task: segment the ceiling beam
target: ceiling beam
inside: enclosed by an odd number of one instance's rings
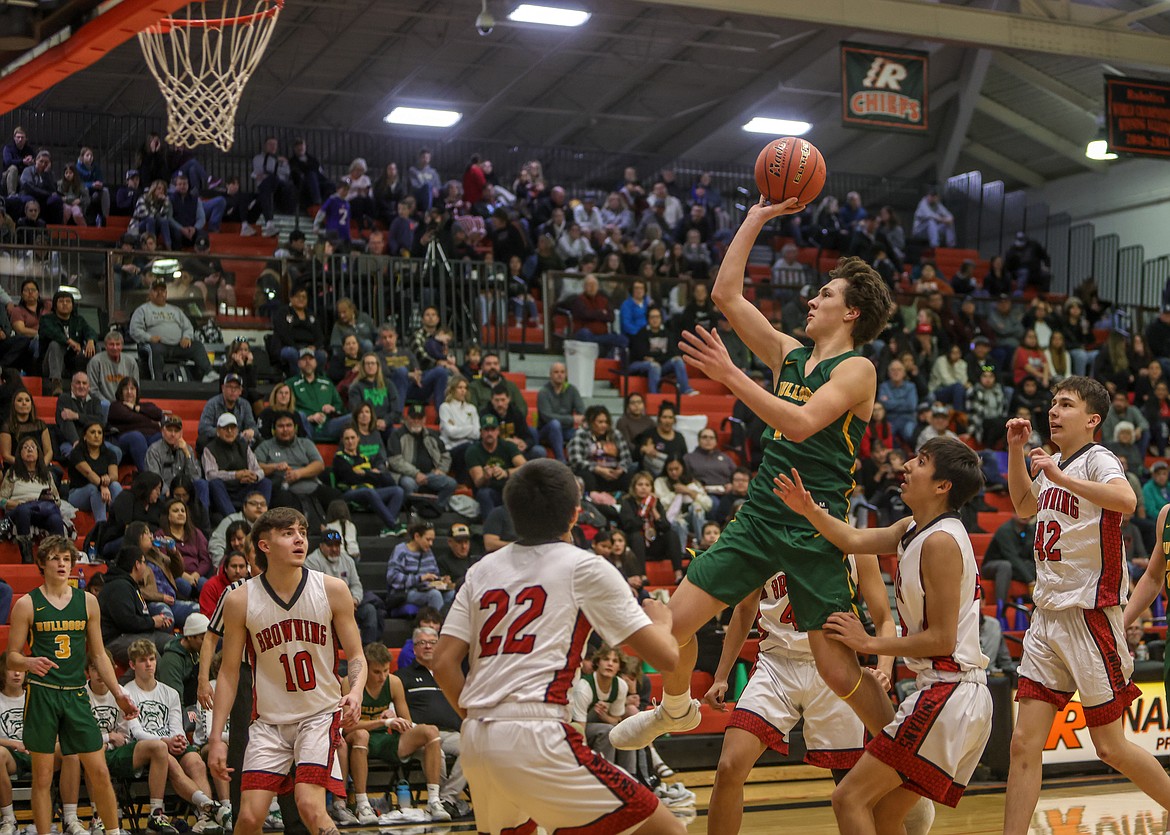
[[[813,4],[803,0],[719,0],[720,11],[818,23],[824,27],[839,26],[855,30],[886,32],[932,41],[1001,49],[1028,50],[1066,56],[1074,56],[1158,70],[1170,70],[1170,40],[1160,35],[1101,25],[1101,8],[1081,3],[1060,4],[1054,8],[1067,8],[1066,19],[1055,19],[1012,12],[992,11],[971,6],[915,2],[911,0],[822,0]],[[712,0],[646,0],[666,5],[703,8],[709,6]]]
[[[1095,118],[1104,106],[1102,100],[1085,95],[1078,90],[1043,71],[1010,54],[999,52],[994,57],[995,66],[1009,74],[1053,96],[1066,106],[1078,110],[1087,116]]]
[[[966,140],[968,131],[993,55],[992,49],[972,49],[963,58],[959,74],[961,81],[961,88],[957,105],[950,110],[948,129],[944,132],[943,145],[936,172],[936,182],[944,182],[953,174],[962,147]]]
[[[1125,26],[1170,11],[1170,0],[1161,0],[1145,8],[1139,9],[1111,18],[1106,19],[1104,23],[1114,26]]]
[[[1101,163],[1090,160],[1084,155],[1084,148],[1007,107],[982,95],[976,104],[979,111],[1009,127],[1014,128],[1035,141],[1048,147],[1088,170],[1099,171],[1103,169]]]
[[[970,142],[962,149],[965,153],[994,168],[1005,175],[1033,188],[1042,186],[1045,182],[1044,178],[1031,169],[1012,159],[994,150],[976,142]]]

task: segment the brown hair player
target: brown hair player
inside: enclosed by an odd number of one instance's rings
[[[44,578],[44,583],[16,603],[11,614],[7,660],[9,669],[27,671],[29,688],[24,727],[24,744],[32,759],[32,809],[37,834],[48,835],[52,818],[51,788],[55,753],[59,744],[61,755],[78,754],[96,810],[102,821],[118,826],[117,804],[104,753],[105,743],[91,710],[86,685],[87,654],[94,659],[100,676],[128,720],[137,716],[137,709],[118,684],[113,666],[106,655],[100,627],[100,612],[96,598],[69,584],[78,553],[73,543],[60,535],[42,539],[34,559]],[[30,655],[24,655],[24,647],[31,637]],[[110,833],[124,833],[121,828],[113,828]]]
[[[336,751],[342,727],[358,720],[367,670],[348,586],[342,581],[302,567],[308,550],[307,521],[301,513],[289,508],[274,508],[258,518],[251,532],[256,564],[264,572],[230,593],[225,599],[223,660],[216,687],[208,762],[215,777],[226,781],[230,777],[222,735],[236,694],[241,658],[246,646],[254,676],[254,716],[243,766],[242,793],[235,829],[239,835],[260,835],[274,795],[294,792],[300,816],[315,835],[333,835],[338,831],[326,808],[326,790],[345,795]],[[336,673],[339,643],[348,660],[348,690],[344,696]]]
[[[1040,793],[1043,746],[1058,711],[1064,708],[1075,691],[1079,693],[1090,735],[1099,759],[1126,776],[1164,808],[1170,809],[1170,777],[1154,757],[1126,739],[1122,722],[1126,707],[1141,693],[1131,680],[1133,662],[1124,639],[1123,610],[1129,581],[1121,535],[1122,515],[1133,512],[1138,500],[1117,457],[1093,439],[1111,403],[1107,389],[1099,381],[1074,375],[1056,386],[1049,412],[1050,438],[1060,451],[1054,456],[1035,448],[1026,463],[1024,449],[1033,429],[1028,419],[1014,418],[1006,423],[1009,454],[1008,486],[1018,517],[1037,516],[1035,550],[1037,569],[1032,620],[1024,638],[1017,694],[1019,705],[1012,742],[1004,821],[1005,835],[1026,834]]]

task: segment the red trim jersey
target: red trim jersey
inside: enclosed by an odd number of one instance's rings
[[[934,680],[960,680],[960,674],[975,670],[984,670],[990,660],[982,653],[980,643],[981,597],[977,565],[969,536],[958,514],[948,512],[919,529],[914,523],[903,537],[898,549],[899,562],[895,583],[897,608],[904,636],[919,634],[927,628],[927,619],[922,571],[922,546],[935,533],[952,536],[961,551],[962,572],[958,580],[960,591],[960,605],[955,647],[951,655],[922,658],[904,657],[907,666],[918,675],[929,672]]]
[[[485,557],[470,568],[444,623],[441,632],[469,644],[469,671],[459,704],[464,709],[485,709],[508,703],[543,703],[567,706],[588,637],[594,628],[613,647],[651,623],[618,570],[598,555],[561,541],[531,546],[513,543]]]
[[[247,580],[247,654],[254,671],[254,717],[272,725],[292,724],[313,716],[337,711],[342,695],[338,674],[339,652],[323,573],[303,568],[301,583],[288,602],[281,600],[263,575]]]
[[[812,655],[807,634],[797,628],[787,590],[787,576],[782,570],[768,580],[763,587],[759,602],[758,629],[761,635],[760,652],[775,652],[789,656],[806,656],[811,661]],[[855,600],[858,578],[855,555],[847,554],[851,589]]]
[[[1092,609],[1123,605],[1127,599],[1128,579],[1121,529],[1122,513],[1104,509],[1069,491],[1054,485],[1043,472],[1032,481],[1031,490],[1038,506],[1034,552],[1037,565],[1037,576],[1033,598],[1038,607],[1055,610],[1071,608]],[[1053,457],[1062,471],[1073,478],[1100,483],[1127,480],[1117,456],[1101,445],[1091,443],[1064,460],[1059,453]]]

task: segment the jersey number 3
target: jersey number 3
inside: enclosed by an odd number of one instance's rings
[[[515,606],[525,608],[515,618],[506,631],[504,638],[493,634],[507,615],[512,602],[506,590],[496,589],[486,591],[480,601],[480,610],[492,609],[480,632],[480,657],[484,658],[502,654],[527,654],[533,651],[536,635],[521,635],[522,631],[543,614],[548,595],[541,586],[531,586],[521,590],[515,597]]]
[[[1036,536],[1034,545],[1038,561],[1061,561],[1061,549],[1056,547],[1061,535],[1061,527],[1059,522],[1053,521],[1047,521],[1037,523]]]

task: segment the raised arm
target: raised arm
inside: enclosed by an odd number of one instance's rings
[[[900,520],[890,527],[858,529],[832,516],[815,502],[803,484],[798,472],[794,468],[790,476],[782,474],[774,479],[774,492],[790,509],[808,519],[828,541],[845,553],[878,554],[889,554],[896,553],[899,542],[908,529],[912,521],[911,517]]]
[[[1024,455],[1024,447],[1031,434],[1031,423],[1027,419],[1013,418],[1007,422],[1008,467],[1008,481],[1009,493],[1016,513],[1022,520],[1035,515],[1037,511],[1036,497],[1031,493],[1031,485],[1032,481]]]
[[[1146,569],[1131,593],[1124,612],[1124,623],[1126,627],[1138,621],[1165,587],[1167,560],[1165,548],[1165,529],[1167,517],[1170,512],[1170,505],[1165,505],[1157,516],[1156,529],[1158,533],[1158,542],[1152,550]]]
[[[894,637],[896,633],[896,625],[890,609],[888,593],[876,554],[855,554],[859,590],[878,637]],[[878,657],[877,668],[891,683],[893,680],[894,655],[884,654]]]
[[[750,252],[765,224],[774,218],[798,212],[804,208],[791,199],[776,205],[769,204],[762,196],[759,202],[750,208],[726,253],[711,292],[711,299],[727,319],[748,348],[770,368],[777,368],[788,351],[800,345],[797,340],[776,330],[759,308],[745,298],[743,292],[745,272]]]

